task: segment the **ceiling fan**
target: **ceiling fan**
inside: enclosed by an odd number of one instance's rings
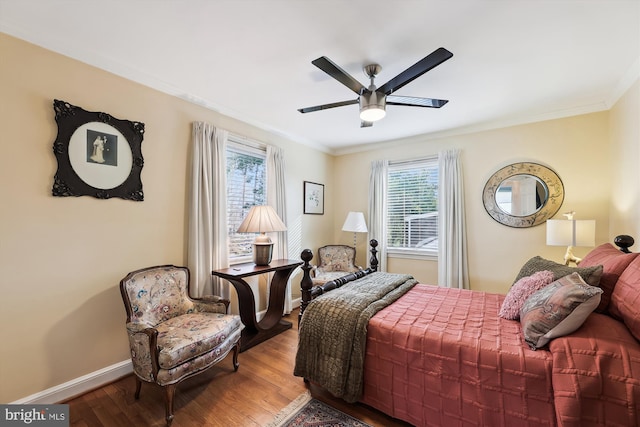
[[[324,56],[312,61],[314,65],[359,95],[357,99],[298,109],[302,113],[306,113],[355,104],[360,104],[360,111],[361,127],[370,127],[374,122],[383,118],[386,113],[386,105],[399,105],[420,107],[439,108],[446,104],[448,100],[391,95],[396,91],[423,74],[451,58],[454,55],[442,46],[378,88],[374,84],[375,77],[381,70],[381,66],[377,64],[366,65],[363,69],[365,73],[370,79],[370,86],[367,88],[328,58]]]

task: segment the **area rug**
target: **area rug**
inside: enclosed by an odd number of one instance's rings
[[[322,402],[311,397],[308,391],[301,395],[279,413],[272,422],[264,427],[373,427],[368,424],[358,420]]]

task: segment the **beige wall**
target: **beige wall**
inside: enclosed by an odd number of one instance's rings
[[[2,265],[0,322],[3,326],[0,350],[0,403],[11,402],[128,359],[128,347],[124,327],[125,314],[118,287],[119,281],[127,272],[146,266],[168,263],[182,265],[186,264],[186,238],[187,170],[192,121],[206,121],[240,134],[284,148],[287,171],[288,216],[291,257],[298,258],[302,247],[318,247],[320,237],[330,233],[332,200],[328,198],[326,216],[302,215],[302,181],[327,182],[327,194],[331,195],[332,156],[268,133],[205,109],[0,33],[0,102],[1,156],[0,258]],[[146,126],[142,150],[145,163],[142,173],[145,202],[136,202],[119,199],[101,200],[89,197],[52,197],[51,188],[57,164],[52,148],[57,131],[52,105],[53,99],[61,99],[90,111],[104,111],[116,117],[143,122]],[[264,296],[260,295],[259,305],[264,307]]]
[[[636,240],[636,244],[632,249],[637,252],[640,241],[640,106],[640,79],[635,83],[617,103],[612,109],[610,114],[612,150],[611,165],[611,211],[609,239],[621,234],[632,235]]]
[[[287,186],[290,257],[298,257],[300,250],[334,242],[352,243],[353,234],[339,231],[349,210],[366,211],[370,160],[383,158],[398,159],[437,153],[442,148],[457,147],[463,150],[472,288],[504,292],[522,263],[534,253],[560,260],[564,250],[544,245],[544,226],[524,230],[507,228],[491,220],[480,203],[484,183],[495,170],[514,161],[541,161],[556,170],[565,183],[566,198],[562,211],[575,209],[580,217],[598,220],[597,241],[602,242],[621,232],[638,235],[638,94],[638,85],[611,112],[437,139],[420,137],[393,142],[364,153],[334,157],[51,52],[0,34],[0,106],[2,193],[0,212],[0,258],[2,265],[0,321],[3,326],[0,350],[0,403],[15,401],[128,359],[123,310],[118,288],[119,280],[130,270],[149,265],[186,262],[186,216],[189,143],[192,121],[206,121],[245,136],[284,148],[287,166]],[[61,99],[91,111],[105,111],[117,117],[146,123],[146,131],[142,147],[145,163],[142,173],[145,201],[140,203],[117,199],[101,200],[88,197],[60,198],[51,196],[51,185],[57,164],[51,149],[57,132],[52,106],[53,99]],[[325,183],[325,215],[302,215],[302,181]],[[423,282],[436,283],[437,263],[396,260],[389,265],[396,271],[411,272]],[[622,208],[610,201],[611,188],[621,191],[634,202]],[[366,263],[365,235],[358,235],[358,263]],[[611,161],[624,162],[627,171],[615,171]],[[632,175],[635,184],[628,187],[618,185]],[[625,155],[611,155],[612,149],[625,151]],[[578,256],[587,250],[578,248]]]
[[[461,148],[464,176],[469,268],[472,289],[506,293],[521,265],[532,256],[539,255],[561,261],[565,248],[545,246],[545,225],[524,229],[516,229],[499,224],[486,213],[482,201],[482,192],[487,179],[500,168],[513,162],[528,161],[545,164],[555,170],[563,181],[565,192],[565,202],[556,216],[562,218],[561,213],[575,209],[578,218],[597,220],[597,243],[609,240],[610,145],[609,140],[608,112],[598,113],[468,134],[435,139],[417,137],[401,141],[395,141],[366,152],[341,156],[336,159],[336,178],[351,185],[338,193],[336,201],[336,218],[341,218],[350,210],[367,211],[368,192],[349,189],[368,188],[369,170],[371,160],[384,159],[397,160],[436,154],[444,148]],[[394,259],[389,261],[388,270],[394,272],[411,272],[419,281],[437,284],[437,261],[423,261]],[[575,248],[576,256],[584,255],[589,248]],[[348,233],[339,233],[336,237],[348,243]],[[363,237],[359,252],[365,250]]]

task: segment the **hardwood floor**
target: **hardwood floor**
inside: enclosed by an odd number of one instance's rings
[[[232,426],[263,426],[270,422],[278,412],[309,388],[313,397],[374,426],[395,427],[405,427],[409,425],[362,404],[349,404],[314,385],[307,386],[302,379],[292,375],[297,345],[297,310],[285,318],[293,322],[294,327],[244,352],[239,354],[240,369],[234,373],[230,356],[204,373],[184,381],[178,385],[175,397],[173,427]],[[122,426],[165,426],[164,395],[160,387],[143,383],[139,401],[134,398],[135,378],[131,375],[66,402],[70,405],[70,425],[79,427]]]

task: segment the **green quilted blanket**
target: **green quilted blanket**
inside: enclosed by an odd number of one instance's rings
[[[299,338],[294,375],[302,377],[321,385],[334,395],[348,402],[355,402],[361,397],[363,388],[363,370],[368,320],[376,313],[396,300],[414,286],[417,282],[411,275],[376,272],[341,287],[317,298],[308,305],[299,324]]]

